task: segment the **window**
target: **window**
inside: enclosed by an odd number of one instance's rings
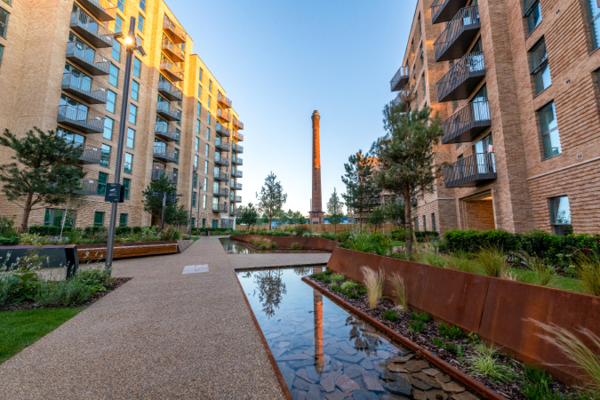
[[[432,231],[437,231],[436,217],[435,213],[432,213],[431,215],[432,227]]]
[[[0,45],[0,66],[2,62],[2,59],[4,47],[3,45]]]
[[[540,93],[551,85],[551,80],[550,71],[547,54],[545,41],[543,37],[532,49],[530,52],[530,63],[531,73],[534,77],[536,91],[536,95]]]
[[[208,158],[209,158],[209,152],[210,148],[208,144],[206,144],[205,147],[205,157]]]
[[[110,69],[109,83],[115,87],[118,87],[119,71],[118,67],[117,67],[113,64],[111,64]]]
[[[524,14],[527,21],[528,34],[531,34],[536,27],[541,23],[542,19],[541,9],[539,0],[524,0]]]
[[[203,195],[202,204],[202,208],[205,209],[207,208],[207,196],[205,195]]]
[[[126,0],[117,0],[117,6],[120,11],[124,13],[124,9],[125,7],[124,5]]]
[[[209,141],[210,141],[210,129],[211,128],[207,127],[206,134],[206,140]]]
[[[112,136],[113,132],[114,122],[111,118],[105,117],[104,123],[104,127],[103,136],[105,139],[112,140]]]
[[[174,149],[174,152],[175,164],[178,164],[179,160],[179,149]]]
[[[124,195],[124,199],[130,199],[131,181],[131,179],[125,178],[123,179]]]
[[[426,231],[427,231],[427,226],[426,217],[424,214],[422,218],[423,220],[423,230]]]
[[[140,0],[140,1],[139,5],[141,10],[145,12],[146,10],[146,0]]]
[[[7,27],[8,21],[9,13],[2,8],[0,8],[0,37],[6,38]]]
[[[102,144],[101,151],[101,156],[100,165],[107,168],[111,165],[110,164],[111,146],[105,145],[107,144]]]
[[[135,77],[140,78],[141,76],[141,61],[136,57],[135,59],[134,57],[133,73]]]
[[[219,193],[220,189],[220,187],[219,182],[213,182],[213,193]],[[232,193],[233,195],[233,192]]]
[[[117,13],[115,20],[114,31],[115,33],[122,32],[123,30],[123,20]]]
[[[199,102],[197,102],[196,113],[199,118],[201,115],[201,103]]]
[[[207,113],[207,124],[210,125],[211,123],[211,114],[209,113]]]
[[[200,100],[201,98],[201,96],[202,88],[199,84],[198,89],[197,96]]]
[[[196,189],[197,189],[198,177],[198,176],[195,172],[193,175],[193,188]]]
[[[197,151],[198,153],[199,149],[199,137],[195,137],[195,151]]]
[[[211,106],[211,96],[208,96],[208,101],[207,103],[208,105],[209,110]],[[210,119],[210,115],[208,118]]]
[[[197,196],[197,192],[193,192],[192,195],[192,207],[196,207]]]
[[[211,94],[212,92],[212,80],[209,80],[209,83],[208,90]]]
[[[100,172],[99,175],[98,179],[97,194],[102,196],[106,194],[106,190],[108,181],[108,174],[106,173]]]
[[[6,4],[11,5],[12,5],[12,0],[3,0]]]
[[[197,168],[198,166],[199,157],[198,155],[194,155],[194,167]]]
[[[55,226],[59,227],[63,225],[63,217],[64,219],[64,227],[73,227],[75,224],[75,211],[68,210],[65,218],[65,209],[57,209],[47,208],[45,211],[44,225],[49,226],[47,225]]]
[[[128,128],[127,132],[126,143],[126,147],[133,149],[134,148],[135,134],[135,130]]]
[[[595,0],[586,0],[588,4],[588,8],[589,12],[591,29],[592,35],[592,42],[594,50],[600,46],[600,20],[599,22],[600,14],[600,4]]]
[[[130,174],[132,173],[133,155],[129,153],[125,153],[124,167],[124,171],[125,173]]]
[[[112,53],[111,54],[113,58],[114,59],[118,62],[120,62],[121,49],[121,45],[119,41],[115,39],[113,41]]]
[[[208,174],[209,166],[209,165],[208,161],[205,161],[204,166],[204,174]]]
[[[136,35],[136,43],[140,43],[140,46],[143,47],[144,42],[142,37],[140,35]],[[141,55],[141,52],[136,47],[136,52]]]
[[[106,110],[114,114],[116,109],[116,105],[117,95],[116,93],[110,90],[107,90],[107,99]]]
[[[539,113],[542,135],[545,157],[547,159],[560,154],[561,152],[560,138],[556,119],[554,101],[548,105],[540,109]]]
[[[125,214],[121,213],[119,219],[119,226],[127,226],[128,220],[128,214]]]
[[[554,233],[561,236],[573,233],[570,208],[568,196],[560,196],[560,197],[549,198],[551,218],[551,223]]]
[[[139,90],[140,86],[139,83],[134,80],[132,81],[131,96],[132,100],[139,101]]]
[[[415,231],[419,231],[419,221],[418,217],[415,217],[414,220],[414,227]]]
[[[204,179],[204,183],[203,187],[206,191],[206,189],[208,186],[208,178],[205,177]]]
[[[145,19],[140,13],[138,16],[138,21],[137,28],[142,34],[144,31],[144,29]]]
[[[130,124],[136,125],[137,117],[137,106],[130,104],[129,121]]]
[[[104,224],[104,217],[105,213],[96,211],[94,215],[94,226],[103,226]]]
[[[422,85],[423,97],[424,99],[426,96],[426,84],[425,75],[423,72],[421,80]]]
[[[200,132],[200,120],[196,120],[196,133],[199,134]]]
[[[203,74],[203,70],[201,69],[199,69],[199,81],[202,81]]]

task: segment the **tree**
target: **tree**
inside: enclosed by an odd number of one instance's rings
[[[46,133],[34,126],[34,131],[27,132],[26,136],[19,139],[7,129],[0,138],[0,145],[12,149],[16,153],[11,157],[12,163],[0,165],[0,182],[4,183],[2,189],[8,200],[23,208],[23,212],[20,229],[24,233],[28,226],[28,221],[31,211],[44,208],[48,205],[57,206],[64,203],[69,199],[79,199],[84,197],[81,181],[86,175],[77,165],[82,152],[82,148],[74,146],[52,129]]]
[[[383,207],[384,216],[386,221],[390,221],[397,224],[400,227],[404,225],[405,221],[405,214],[404,201],[402,197],[398,196],[394,196],[389,203],[386,203]]]
[[[269,218],[269,230],[271,230],[271,225],[273,217],[278,215],[287,200],[287,194],[284,194],[282,186],[280,182],[276,182],[276,175],[271,172],[265,180],[265,184],[261,189],[260,196],[257,192],[256,196],[259,201],[258,209]]]
[[[162,218],[162,209],[163,197],[146,197],[154,193],[162,194],[165,193],[174,197],[174,201],[167,201],[165,211],[165,224],[179,226],[188,224],[189,220],[189,212],[185,209],[183,205],[179,205],[179,198],[174,196],[176,194],[177,188],[176,184],[172,183],[164,174],[160,178],[150,183],[142,193],[144,196],[143,203],[144,207],[144,211],[151,213],[151,215],[159,220]]]
[[[239,220],[241,224],[246,224],[248,227],[248,231],[250,231],[253,225],[257,224],[259,216],[258,212],[252,203],[249,203],[247,207],[241,207],[241,212]]]
[[[334,191],[331,196],[327,204],[327,211],[330,215],[329,218],[329,222],[334,225],[335,232],[337,235],[337,225],[342,222],[343,212],[343,207],[344,203],[340,199],[337,193],[336,188],[334,188]]]
[[[440,127],[441,119],[437,113],[431,118],[431,110],[428,106],[421,110],[412,111],[412,103],[415,98],[413,89],[408,89],[401,97],[402,102],[396,105],[392,103],[385,106],[384,111],[384,126],[387,132],[385,136],[377,140],[373,145],[372,150],[378,158],[379,169],[375,174],[375,179],[379,187],[390,191],[404,199],[404,223],[408,233],[407,248],[409,258],[412,254],[412,246],[413,242],[411,210],[410,202],[416,191],[425,189],[432,184],[441,172],[443,165],[435,165],[435,157],[434,146],[438,143],[444,131]]]
[[[379,204],[381,190],[377,187],[373,178],[372,168],[371,164],[373,160],[363,155],[362,150],[359,150],[359,152],[349,157],[349,163],[345,164],[346,175],[342,176],[342,180],[346,186],[347,192],[342,194],[347,206],[348,210],[352,209],[359,214],[361,231],[362,230],[363,214],[370,211]]]
[[[373,225],[375,225],[376,229],[385,222],[384,205],[374,208],[368,218],[368,222]]]

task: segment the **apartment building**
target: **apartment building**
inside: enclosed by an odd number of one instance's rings
[[[417,194],[414,225],[419,229],[501,229],[517,232],[539,229],[558,234],[600,232],[600,203],[596,200],[600,189],[600,93],[599,82],[600,60],[600,6],[596,0],[418,0],[407,48],[400,68],[391,81],[392,92],[405,90],[410,87],[417,91],[417,107],[428,105],[443,118],[444,135],[435,150],[436,163],[445,163],[443,175],[432,186]]]
[[[87,195],[85,199],[57,208],[48,207],[33,211],[29,224],[57,224],[67,209],[67,221],[77,226],[108,225],[110,205],[103,201],[107,183],[113,183],[123,91],[126,53],[123,34],[129,31],[130,17],[136,17],[136,33],[147,55],[136,52],[133,63],[130,105],[127,113],[123,179],[126,200],[119,208],[119,225],[153,225],[150,214],[143,211],[142,192],[152,181],[164,176],[176,184],[181,204],[193,211],[192,223],[208,227],[229,227],[237,211],[236,205],[241,202],[243,138],[244,127],[224,89],[199,56],[193,53],[193,42],[164,0],[0,0],[0,130],[7,128],[15,134],[23,135],[35,126],[44,130],[58,129],[65,139],[82,148],[81,167],[87,174],[83,186]],[[0,194],[0,214],[20,217],[23,210]],[[0,163],[8,162],[12,153],[6,149],[0,149]]]

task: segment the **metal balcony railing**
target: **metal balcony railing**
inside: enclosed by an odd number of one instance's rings
[[[76,146],[82,151],[79,159],[81,163],[90,164],[99,164],[101,160],[101,148],[89,145],[80,144]]]
[[[163,28],[168,35],[175,43],[182,43],[186,41],[186,34],[184,30],[180,27],[175,25],[169,18],[165,16],[163,22]]]
[[[444,167],[445,185],[446,188],[459,187],[471,187],[497,179],[494,152],[489,153],[477,153],[459,160],[448,166]]]
[[[167,146],[154,146],[154,149],[153,154],[154,158],[160,159],[167,162],[178,162],[178,153],[173,150],[170,150],[165,147]]]
[[[220,156],[216,156],[220,153],[217,153],[214,161],[216,165],[224,166],[228,166],[230,165],[230,161],[229,158],[224,157]]]
[[[184,81],[184,72],[176,63],[163,59],[160,64],[160,68],[162,72],[166,74],[171,80],[176,81]]]
[[[240,144],[232,143],[232,151],[239,154],[243,153],[243,146],[238,145]]]
[[[89,196],[90,195],[99,195],[98,192],[98,180],[96,179],[88,179],[86,178],[81,180],[82,193]]]
[[[101,85],[84,76],[76,76],[71,73],[64,73],[61,88],[65,91],[73,94],[91,104],[107,104],[107,89]]]
[[[391,88],[391,92],[395,92],[403,89],[409,80],[409,70],[407,66],[401,66],[394,76],[390,82]]]
[[[237,209],[234,209],[230,210],[230,216],[234,216],[239,217],[241,216],[241,211]]]
[[[242,190],[242,184],[240,183],[231,183],[230,186],[231,189],[234,190]]]
[[[468,98],[472,92],[478,85],[485,76],[485,64],[483,52],[476,52],[466,54],[457,62],[451,68],[437,83],[438,102],[457,100]]]
[[[220,93],[218,93],[218,95],[217,100],[220,105],[225,108],[231,108],[232,106],[232,101],[228,98],[224,96]]]
[[[88,109],[88,110],[81,109],[77,107],[69,105],[59,106],[58,113],[57,122],[67,125],[87,133],[102,133],[104,130],[104,122],[105,116]]]
[[[180,141],[180,132],[173,128],[169,130],[169,124],[163,121],[158,121],[160,122],[156,122],[155,129],[155,135],[160,137],[167,141]]]
[[[181,119],[182,112],[178,109],[173,106],[168,102],[164,101],[159,101],[157,104],[157,113],[161,116],[170,121],[180,121]]]
[[[227,213],[228,211],[228,209],[227,204],[213,204],[212,209],[214,213]]]
[[[154,167],[151,171],[151,181],[155,181],[159,179],[163,176],[167,176],[165,177],[172,183],[177,183],[177,175],[174,175],[174,173],[170,171],[169,172],[163,169],[154,169]]]
[[[179,101],[183,99],[183,94],[181,90],[167,80],[160,80],[158,86],[158,91],[166,98],[171,101]]]
[[[92,75],[109,75],[111,62],[100,55],[94,50],[89,48],[87,49],[81,48],[81,46],[74,42],[69,42],[67,45],[66,58],[75,64],[84,69]]]
[[[234,117],[233,119],[233,123],[234,127],[238,129],[239,130],[243,130],[244,128],[244,124],[238,119]]]
[[[231,175],[232,177],[241,178],[243,177],[243,171],[235,170],[237,171],[232,172]]]
[[[465,54],[472,41],[480,28],[480,19],[477,5],[461,9],[448,24],[446,28],[434,43],[434,47],[435,61],[437,62],[460,58]]]
[[[228,181],[229,179],[229,174],[221,172],[215,172],[214,175],[214,179],[220,181]]]
[[[238,157],[232,157],[232,163],[233,165],[237,165],[239,166],[243,165],[243,159]]]
[[[441,124],[445,134],[442,138],[442,144],[459,143],[465,143],[473,141],[480,133],[491,126],[489,105],[487,101],[482,101],[478,102],[471,102],[466,106],[459,110]]]
[[[230,202],[234,203],[238,203],[242,202],[242,197],[240,196],[232,196],[234,197],[230,197]]]
[[[82,10],[78,10],[71,13],[70,27],[77,33],[97,48],[103,48],[112,47],[113,43],[113,33],[107,28]]]
[[[218,109],[217,112],[217,118],[218,118],[226,122],[231,122],[231,117],[229,113],[228,113],[223,109]]]
[[[225,137],[229,137],[231,136],[231,132],[229,128],[226,127],[219,122],[217,122],[216,127],[216,132],[221,135]]]
[[[228,197],[229,195],[229,190],[227,189],[222,189],[218,190],[213,190],[213,196],[222,197]]]
[[[238,141],[244,141],[244,135],[238,132],[239,131],[234,131],[234,137],[237,138]]]
[[[94,16],[101,21],[111,21],[115,20],[116,16],[116,6],[115,8],[116,1],[112,2],[105,0],[80,0],[80,3]]]
[[[229,152],[230,150],[230,145],[228,140],[223,138],[217,137],[215,141],[215,148],[221,151],[225,152]]]
[[[162,41],[161,48],[173,61],[178,62],[185,62],[185,52],[177,45],[170,39],[165,36]]]
[[[449,21],[456,15],[459,10],[465,6],[468,0],[435,0],[431,6],[432,23],[435,24]]]

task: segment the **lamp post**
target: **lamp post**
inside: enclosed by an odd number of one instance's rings
[[[121,174],[123,163],[123,156],[125,136],[125,132],[127,120],[127,113],[129,105],[129,96],[131,81],[131,72],[132,68],[133,52],[137,50],[145,57],[146,54],[141,45],[137,43],[135,36],[136,18],[131,16],[129,32],[125,39],[126,49],[126,63],[120,119],[116,162],[114,178],[114,183],[120,186],[121,180]],[[111,211],[107,243],[107,248],[105,268],[110,273],[112,267],[118,208],[118,202],[114,200],[111,204]]]
[[[203,188],[203,184],[202,186],[199,182],[198,184],[198,188],[199,186],[198,193],[197,210],[196,229],[196,235],[197,239],[199,236],[198,232],[199,226],[198,227],[200,216],[200,201],[201,191]]]

